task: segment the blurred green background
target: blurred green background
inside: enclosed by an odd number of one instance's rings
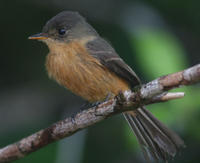
[[[0,0],[0,50],[0,70],[1,74],[0,83],[0,147],[10,144],[78,111],[84,101],[64,89],[51,80],[49,80],[44,67],[45,57],[48,52],[47,48],[44,44],[34,41],[27,40],[27,36],[40,32],[46,21],[59,12],[65,10],[72,10],[80,12],[95,28],[105,39],[109,40],[119,54],[136,72],[143,82],[146,82],[163,75],[181,70],[200,62],[200,2],[193,0],[172,1],[146,0],[45,0]],[[142,155],[135,138],[121,115],[118,115],[79,132],[70,137],[50,145],[16,162],[17,163],[113,163],[140,163],[145,162]],[[160,104],[155,104],[148,107],[157,117],[180,135],[184,139],[187,146],[172,162],[177,163],[195,163],[200,162],[200,85],[196,85],[185,88],[181,88],[177,91],[186,91],[186,96],[182,99]]]

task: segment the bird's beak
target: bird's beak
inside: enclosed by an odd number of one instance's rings
[[[36,34],[28,37],[28,39],[35,40],[43,40],[48,39],[48,35],[45,33],[38,33],[40,34]]]

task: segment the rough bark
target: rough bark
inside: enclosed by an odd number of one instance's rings
[[[197,65],[183,71],[161,77],[148,83],[143,85],[134,92],[130,91],[121,92],[116,98],[110,100],[100,104],[97,107],[89,108],[88,109],[78,113],[73,117],[69,117],[54,124],[45,129],[43,129],[15,143],[0,149],[0,163],[9,162],[16,160],[25,156],[30,153],[35,151],[53,142],[69,136],[75,133],[80,130],[90,126],[111,116],[119,113],[133,109],[136,109],[140,106],[146,105],[154,103],[163,102],[174,99],[180,98],[184,96],[183,92],[172,93],[168,93],[168,91],[174,88],[179,87],[185,85],[190,85],[200,81],[200,64]]]

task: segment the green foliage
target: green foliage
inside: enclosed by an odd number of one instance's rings
[[[141,28],[137,34],[131,32],[130,39],[133,47],[136,52],[135,57],[142,72],[142,75],[145,75],[150,80],[154,79],[160,76],[175,72],[182,70],[188,66],[188,64],[184,49],[180,42],[168,31],[152,29],[150,28]],[[188,117],[194,117],[193,114],[200,113],[198,108],[200,105],[200,100],[199,88],[189,87],[180,88],[172,91],[182,91],[186,93],[186,97],[183,98],[185,99],[172,101],[166,103],[156,104],[147,107],[154,113],[156,117],[176,130],[183,133],[191,133],[196,138],[200,139],[200,133],[199,126],[194,124],[197,122],[192,118]],[[128,143],[131,147],[133,142],[132,135],[129,135]],[[191,127],[187,128],[185,124],[194,123]],[[127,133],[130,132],[125,128]]]
[[[137,35],[132,34],[131,40],[136,52],[136,58],[139,63],[140,68],[143,70],[144,75],[150,78],[151,79],[153,79],[159,76],[179,71],[187,67],[187,59],[184,50],[177,39],[169,32],[168,31],[152,29],[146,29],[144,28],[139,30]]]

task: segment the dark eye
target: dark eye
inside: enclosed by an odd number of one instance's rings
[[[58,32],[60,35],[64,35],[66,32],[66,30],[64,29],[59,29]]]

